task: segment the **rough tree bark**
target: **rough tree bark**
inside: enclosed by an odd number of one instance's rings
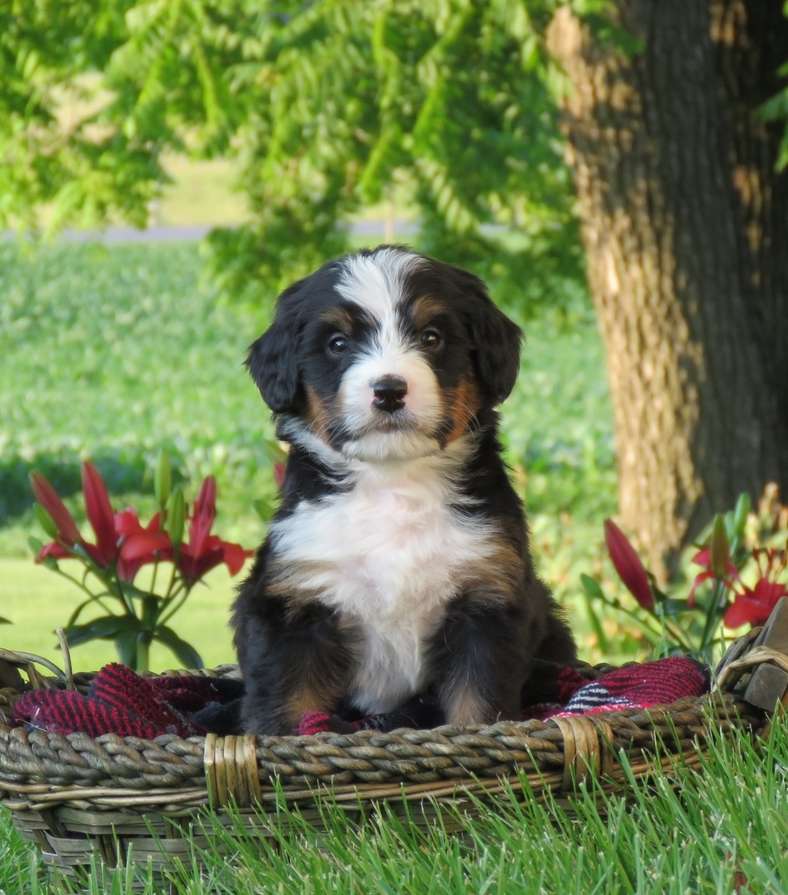
[[[741,490],[757,498],[768,481],[777,481],[784,496],[788,480],[788,177],[774,171],[781,128],[764,125],[754,110],[779,88],[775,69],[788,58],[788,28],[778,0],[616,0],[617,22],[640,41],[641,51],[627,54],[601,42],[564,7],[553,18],[548,35],[550,49],[572,83],[563,103],[563,126],[575,179],[591,289],[607,351],[608,372],[613,400],[620,484],[620,512],[625,528],[636,536],[655,572],[663,578],[673,565],[679,549],[691,541],[714,512],[731,507]]]

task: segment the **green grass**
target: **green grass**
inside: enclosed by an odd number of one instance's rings
[[[529,797],[524,801],[502,794],[474,820],[461,819],[462,833],[450,834],[436,821],[425,830],[382,811],[360,828],[335,808],[326,810],[327,833],[321,835],[284,807],[274,823],[274,840],[249,839],[240,826],[230,832],[207,816],[208,846],[199,848],[208,868],[201,875],[192,865],[172,877],[175,895],[261,895],[265,893],[347,893],[351,895],[505,893],[532,895],[653,895],[726,895],[733,892],[779,895],[788,888],[788,789],[785,770],[788,759],[788,728],[783,717],[766,742],[754,745],[742,735],[717,737],[699,772],[680,768],[675,788],[664,775],[632,783],[629,800],[585,789],[568,810],[552,801],[545,805]],[[74,888],[44,875],[39,859],[0,816],[0,891],[8,895],[64,895]],[[133,874],[124,868],[112,873],[95,870],[83,891],[121,895],[132,892]],[[164,889],[141,874],[137,880],[143,895],[158,895]]]

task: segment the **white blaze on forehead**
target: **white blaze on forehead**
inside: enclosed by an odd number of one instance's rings
[[[434,372],[421,352],[403,337],[399,316],[403,313],[408,275],[425,263],[420,256],[397,249],[386,248],[369,255],[354,255],[342,262],[342,275],[336,288],[344,299],[364,309],[376,321],[376,329],[370,343],[344,374],[339,396],[346,422],[351,431],[362,430],[372,422],[375,416],[371,403],[371,384],[386,375],[401,375],[407,382],[406,409],[421,432],[434,430],[440,422],[442,410],[438,384]],[[380,446],[372,452],[377,454]],[[393,440],[388,436],[387,443]]]
[[[380,342],[388,342],[398,337],[399,330],[396,309],[404,302],[406,277],[424,263],[420,256],[398,249],[386,248],[369,255],[353,255],[342,262],[342,273],[337,289],[345,299],[360,306],[380,323]]]

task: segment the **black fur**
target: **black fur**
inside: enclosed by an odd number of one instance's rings
[[[497,523],[503,556],[508,557],[504,578],[486,568],[449,603],[441,624],[426,646],[427,668],[423,693],[411,695],[439,708],[439,715],[450,721],[479,722],[518,717],[524,687],[546,699],[552,680],[529,681],[533,664],[570,663],[576,654],[572,637],[550,594],[534,572],[522,506],[509,481],[498,444],[496,407],[512,390],[519,365],[520,330],[493,305],[481,280],[466,272],[430,259],[407,279],[406,303],[426,294],[439,298],[446,308],[436,319],[445,343],[429,357],[437,382],[447,395],[470,379],[478,395],[478,405],[466,428],[476,433],[477,447],[459,475],[461,490],[475,501],[454,508],[455,513]],[[276,546],[269,538],[260,548],[253,569],[241,588],[233,616],[235,640],[246,685],[243,707],[243,728],[254,733],[290,733],[300,710],[308,708],[330,712],[350,709],[347,690],[356,660],[357,636],[352,618],[342,618],[315,594],[310,598],[278,588],[272,568]],[[363,345],[376,324],[336,292],[337,266],[332,262],[281,295],[272,327],[252,345],[247,361],[251,374],[283,428],[282,437],[290,438],[290,422],[306,417],[309,388],[327,407],[336,395],[346,369],[353,363],[355,346],[342,358],[329,358],[325,346],[331,330],[320,315],[335,307],[347,311],[352,345]],[[315,501],[350,486],[320,453],[295,443],[289,457],[281,505],[274,521],[288,517],[303,500]],[[336,451],[353,435],[342,422],[330,418],[321,438]],[[403,330],[414,325],[403,311]],[[449,432],[453,420],[447,418],[442,435]],[[467,718],[457,706],[472,707]]]

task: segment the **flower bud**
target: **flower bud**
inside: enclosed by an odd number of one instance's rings
[[[711,569],[715,577],[720,580],[726,578],[730,561],[730,548],[723,517],[719,514],[715,516],[709,547],[710,547],[710,563]]]
[[[744,492],[739,496],[733,513],[734,526],[734,530],[739,539],[743,536],[746,523],[751,510],[751,500],[748,493]]]
[[[170,536],[173,545],[178,546],[181,542],[183,537],[186,513],[186,508],[182,488],[176,487],[172,492],[168,503],[166,521],[166,529]]]
[[[648,574],[635,550],[620,528],[612,521],[608,519],[604,521],[605,539],[609,555],[615,569],[623,583],[643,608],[653,612],[655,603],[649,580]]]
[[[171,466],[168,453],[163,449],[160,453],[156,472],[154,480],[154,490],[156,498],[160,507],[164,508],[170,496],[172,479],[171,470]]]

